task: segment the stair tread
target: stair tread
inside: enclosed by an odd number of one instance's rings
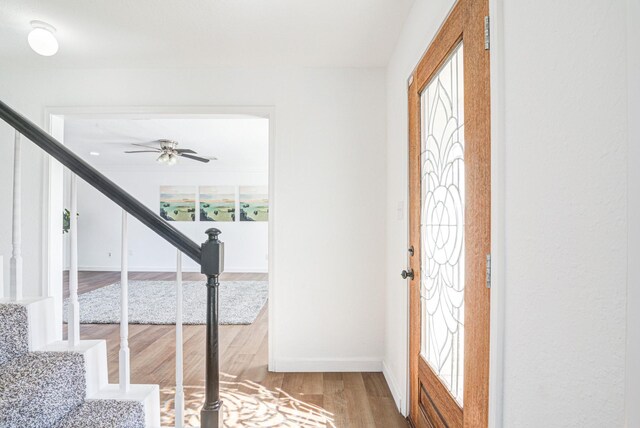
[[[145,424],[145,417],[143,404],[137,401],[121,400],[88,400],[67,415],[56,428],[144,428]]]
[[[70,411],[80,405],[85,397],[85,376],[84,359],[81,354],[66,352],[31,352],[15,358],[0,366],[0,427],[48,427],[52,426]]]
[[[0,348],[0,365],[27,353],[28,351],[28,326],[27,309],[24,305],[7,303],[8,304],[0,304],[0,319],[2,322],[0,325]]]

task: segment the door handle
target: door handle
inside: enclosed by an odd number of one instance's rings
[[[409,269],[407,270],[403,270],[401,273],[402,278],[405,279],[410,278],[412,281],[414,278],[414,273],[413,269]]]

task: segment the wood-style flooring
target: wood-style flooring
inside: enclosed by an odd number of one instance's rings
[[[220,326],[221,372],[221,391],[226,427],[287,427],[384,428],[407,427],[407,423],[397,410],[382,373],[274,373],[267,370],[267,338],[268,314],[266,305],[255,322],[249,326],[233,325]],[[129,341],[131,360],[131,382],[160,384],[161,395],[162,426],[174,426],[175,363],[175,325],[142,325],[130,324],[129,329]],[[205,326],[183,326],[184,352],[184,374],[186,426],[199,426],[199,413],[204,397],[204,358]],[[92,325],[84,323],[81,327],[81,339],[106,339],[108,349],[109,379],[111,383],[118,383],[119,324]],[[78,288],[80,294],[117,282],[120,278],[119,272],[80,272]],[[140,273],[130,272],[129,280],[170,280],[176,278],[174,273]],[[224,273],[220,280],[267,280],[267,274],[250,274]],[[204,280],[203,276],[197,273],[184,273],[183,280]],[[67,277],[65,273],[65,298],[68,294]]]

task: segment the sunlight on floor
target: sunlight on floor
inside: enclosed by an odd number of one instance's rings
[[[318,427],[335,428],[333,414],[318,406],[305,402],[293,397],[279,388],[272,390],[252,381],[236,381],[234,376],[223,374],[221,382],[221,395],[223,402],[224,427],[253,427],[314,428]],[[200,409],[204,401],[204,386],[185,386],[185,427],[200,427]],[[174,400],[175,388],[162,388],[162,394],[172,397],[164,402],[161,410],[162,425],[166,427],[175,426]]]

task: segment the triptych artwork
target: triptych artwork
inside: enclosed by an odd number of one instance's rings
[[[197,188],[193,186],[160,186],[160,216],[168,221],[209,221],[224,222],[247,221],[268,221],[269,211],[268,186],[201,186]]]
[[[199,211],[200,221],[220,221],[222,222],[235,221],[236,205],[236,190],[234,186],[200,186],[200,209]]]

